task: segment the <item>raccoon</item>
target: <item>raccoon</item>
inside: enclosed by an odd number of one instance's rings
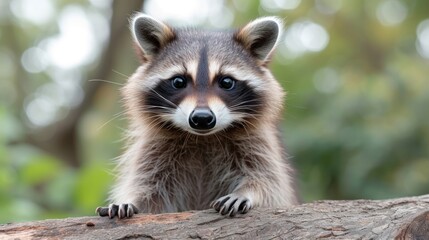
[[[254,207],[286,207],[297,204],[297,195],[293,186],[293,170],[288,162],[280,139],[279,126],[283,109],[284,91],[272,75],[267,66],[281,35],[282,21],[275,17],[261,17],[236,30],[214,31],[185,28],[174,28],[148,15],[138,14],[131,19],[131,29],[138,55],[142,63],[123,88],[122,94],[130,121],[128,148],[118,162],[118,181],[111,192],[110,206],[97,208],[96,212],[101,216],[127,218],[138,212],[149,213],[162,213],[213,208],[222,215],[232,216],[246,213]]]

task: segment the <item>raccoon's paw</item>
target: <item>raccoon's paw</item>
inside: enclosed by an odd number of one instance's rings
[[[133,215],[138,213],[138,209],[133,204],[129,203],[127,204],[121,204],[117,205],[115,204],[111,204],[110,203],[108,207],[97,207],[96,212],[99,216],[103,217],[107,216],[111,219],[115,217],[116,215],[120,219],[127,218],[131,218]]]
[[[244,214],[246,213],[253,207],[251,201],[246,197],[233,193],[228,195],[227,195],[220,198],[211,203],[211,207],[212,207],[218,212],[222,215],[227,215],[231,217],[235,216],[238,213]]]

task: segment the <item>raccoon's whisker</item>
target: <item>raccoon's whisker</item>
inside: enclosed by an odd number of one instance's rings
[[[96,130],[96,132],[100,131],[101,129],[114,120],[122,116],[125,116],[123,115],[127,112],[125,111],[121,111],[123,112],[120,112],[114,115],[114,117],[113,117],[104,123],[99,127]]]
[[[242,114],[243,115],[255,118],[262,116],[264,116],[262,114],[258,113],[252,113],[254,112],[250,113],[244,112],[240,114]]]
[[[156,94],[161,98],[167,102],[168,103],[172,105],[173,106],[178,108],[178,106],[169,100],[162,96],[162,95],[152,88],[149,89]]]
[[[167,99],[159,93],[154,89],[153,88],[149,88],[151,92],[152,91],[153,92],[168,103],[172,105],[174,107],[178,109],[183,113],[186,114],[181,107],[176,104],[175,104],[171,101]]]
[[[262,106],[261,104],[247,105],[244,104],[248,103],[255,101],[257,100],[249,100],[247,101],[241,102],[231,106],[224,105],[221,109],[220,112],[221,112],[226,108],[228,107],[229,108],[233,111],[235,110],[246,109],[249,107],[258,107]],[[242,106],[244,107],[242,108],[240,108],[240,106]],[[244,106],[242,105],[244,105],[246,106]]]
[[[231,108],[244,107],[249,107],[247,108],[252,107],[260,107],[264,105],[261,104],[238,104],[234,106],[229,107]]]
[[[256,107],[241,106],[243,107],[239,107],[231,108],[231,111],[239,111],[248,110],[248,111],[253,113],[251,114],[256,114],[257,116],[257,114],[254,108]]]
[[[257,114],[255,110],[255,108],[259,108],[263,106],[259,104],[255,104],[253,105],[238,105],[231,107],[228,108],[232,111],[249,110],[253,114]]]
[[[232,112],[233,111],[246,110],[250,110],[248,111],[252,113],[243,112],[243,114],[256,114],[256,115],[260,113],[256,113],[255,109],[254,108],[254,107],[241,106],[241,107],[230,108]]]
[[[131,77],[127,75],[120,72],[116,70],[112,69],[112,73],[113,72],[126,78],[130,78]]]
[[[161,109],[170,110],[171,112],[172,108],[163,106],[159,106],[147,105],[149,106],[144,106],[144,109]]]
[[[244,117],[247,118],[258,120],[260,120],[259,117],[263,115],[257,115],[247,114],[243,114]]]
[[[130,133],[128,132],[131,132],[127,129],[117,126],[116,128],[118,129],[123,133],[125,133],[122,136],[118,138],[119,139],[113,142],[115,143],[126,142],[130,140]]]
[[[235,104],[237,105],[230,106],[230,108],[243,107],[259,107],[264,105],[260,104]]]
[[[258,118],[262,116],[262,114],[254,113],[249,113],[241,112],[240,114],[246,117],[249,117],[255,119],[260,119]],[[247,109],[241,109],[244,110],[249,110]]]
[[[169,123],[166,123],[166,128],[169,130],[173,128],[174,127],[173,124]]]
[[[91,79],[87,81],[92,82],[103,82],[112,84],[120,86],[124,86],[124,84],[119,83],[115,82],[102,79]]]
[[[163,114],[169,114],[170,112],[165,111],[167,110],[159,109],[160,110],[156,112],[158,115]],[[150,114],[154,114],[154,111],[144,110],[140,111],[143,113]],[[157,116],[147,116],[148,119],[153,118],[159,117]]]
[[[157,109],[157,114],[168,114],[169,112],[164,109]],[[143,110],[140,112],[150,114],[154,114],[154,110],[150,110],[146,109],[147,110]]]
[[[148,105],[144,107],[147,108],[159,108],[168,109],[172,109],[170,107],[160,106],[152,105]]]
[[[168,103],[170,104],[181,111],[183,112],[181,113],[187,114],[182,110],[184,109],[179,108],[181,107],[177,105],[172,102],[164,97],[155,90],[152,88],[149,89],[152,91]]]
[[[244,108],[240,109],[231,109],[231,111],[235,112],[239,112],[238,114],[243,116],[248,117],[255,119],[258,119],[263,116],[262,114],[258,113],[250,112],[252,113],[241,112],[244,110],[249,110],[254,111],[251,109]]]
[[[244,105],[248,103],[254,102],[258,102],[258,100],[254,99],[250,100],[249,100],[237,103],[237,104],[230,106],[232,108],[237,106]]]
[[[155,115],[151,115],[153,116],[145,116],[145,119],[150,120],[151,119],[158,120],[159,118],[159,116]],[[147,111],[144,111],[142,112],[147,113]],[[153,122],[152,120],[149,124]]]

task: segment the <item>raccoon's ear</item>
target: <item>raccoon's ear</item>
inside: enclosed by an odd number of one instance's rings
[[[282,28],[283,25],[281,20],[276,17],[263,17],[255,20],[249,23],[242,28],[237,31],[234,36],[236,41],[240,43],[254,56],[264,64],[269,62],[272,51],[274,50],[281,36]]]
[[[139,13],[132,17],[130,26],[134,40],[142,52],[138,52],[141,57],[143,61],[148,61],[155,55],[159,53],[159,51],[175,38],[174,30],[168,26],[160,21],[155,19],[150,16],[143,14]]]

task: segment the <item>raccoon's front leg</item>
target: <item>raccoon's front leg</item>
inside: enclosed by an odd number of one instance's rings
[[[128,218],[132,217],[133,215],[138,213],[138,210],[136,206],[135,206],[131,203],[126,203],[124,204],[115,205],[117,204],[111,204],[110,203],[108,207],[97,207],[96,212],[99,216],[103,217],[107,216],[111,219],[115,217],[117,215],[119,219]]]

